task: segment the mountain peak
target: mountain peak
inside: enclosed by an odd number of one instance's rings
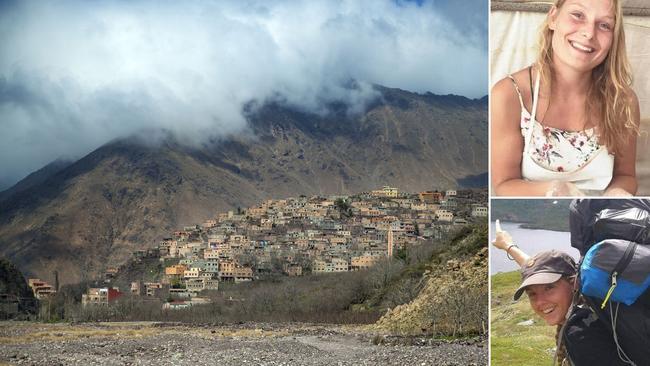
[[[320,114],[305,112],[278,102],[249,109],[249,130],[246,134],[224,137],[193,145],[181,142],[166,131],[152,131],[128,138],[111,141],[73,163],[67,163],[5,197],[0,215],[0,241],[7,244],[0,251],[27,272],[37,276],[59,270],[63,283],[75,282],[87,276],[95,276],[107,267],[120,264],[136,250],[152,247],[165,234],[177,227],[198,222],[217,213],[238,207],[247,207],[268,198],[283,198],[301,195],[354,194],[390,184],[408,192],[457,187],[460,181],[470,185],[480,185],[487,170],[487,104],[463,97],[413,93],[397,89],[381,88],[381,97],[361,115],[347,114],[342,108],[334,113]]]

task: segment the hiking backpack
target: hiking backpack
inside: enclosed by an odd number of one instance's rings
[[[638,300],[645,302],[645,295],[650,287],[650,200],[581,199],[572,201],[570,209],[571,243],[581,253],[580,270],[580,278],[581,292],[585,295],[602,299],[601,308],[604,308],[607,300],[632,305]]]
[[[603,328],[608,330],[608,336],[600,338],[613,340],[615,354],[622,364],[633,365],[650,365],[650,200],[624,199],[579,199],[573,201],[570,206],[571,245],[580,251],[579,286],[580,292],[590,311],[581,313],[577,308],[567,321],[572,328],[564,337],[580,337],[580,340],[567,338],[567,344],[574,344],[578,349],[586,346],[585,341],[591,337],[598,338],[591,334],[591,329]],[[600,325],[588,320],[589,314],[595,314],[594,318],[600,319]],[[592,348],[592,357],[600,351]]]

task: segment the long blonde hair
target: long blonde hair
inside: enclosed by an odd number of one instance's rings
[[[615,16],[612,45],[604,61],[592,70],[592,84],[589,89],[585,109],[585,116],[591,115],[591,111],[600,111],[599,118],[596,124],[600,144],[604,145],[613,153],[619,152],[630,136],[639,133],[638,121],[634,119],[633,97],[631,68],[627,57],[622,15],[622,6],[620,0],[611,0],[615,11]],[[539,54],[536,65],[544,85],[550,85],[553,69],[552,58],[553,54],[552,45],[553,30],[549,27],[550,15],[542,25],[539,42]],[[555,7],[559,10],[564,4],[566,0],[556,0]]]

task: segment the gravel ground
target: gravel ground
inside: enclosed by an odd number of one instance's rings
[[[487,348],[485,338],[450,342],[434,341],[424,338],[407,338],[372,334],[359,327],[336,326],[247,324],[236,326],[222,326],[214,325],[196,326],[150,323],[108,323],[68,325],[64,324],[44,324],[9,322],[0,322],[0,363],[23,365],[209,365],[407,365],[487,365]]]

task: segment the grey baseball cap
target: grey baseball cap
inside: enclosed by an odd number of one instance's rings
[[[552,250],[539,253],[532,257],[525,263],[521,269],[522,282],[514,295],[514,300],[518,300],[521,296],[527,286],[539,284],[547,284],[556,282],[563,276],[575,276],[577,269],[575,261],[571,256],[563,252]]]

